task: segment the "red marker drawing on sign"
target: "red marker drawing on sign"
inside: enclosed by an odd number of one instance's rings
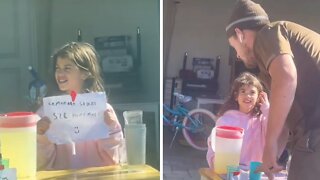
[[[75,91],[71,91],[70,96],[71,94],[72,102],[74,102],[75,101],[77,94]]]

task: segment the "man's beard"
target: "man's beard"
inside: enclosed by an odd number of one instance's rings
[[[256,59],[252,51],[250,51],[247,47],[247,53],[245,54],[248,54],[247,59],[246,61],[243,61],[246,67],[250,69],[253,69],[257,67]]]
[[[243,64],[247,67],[245,68],[251,69],[255,69],[257,66],[257,64],[255,64],[249,63],[251,64],[247,63],[245,63]]]

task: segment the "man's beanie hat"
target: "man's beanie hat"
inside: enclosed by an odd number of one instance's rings
[[[227,36],[229,37],[233,35],[234,33],[234,29],[237,27],[241,29],[252,29],[259,26],[269,24],[270,22],[267,14],[262,7],[258,4],[250,0],[237,0],[237,2],[234,9],[228,24],[226,28]]]

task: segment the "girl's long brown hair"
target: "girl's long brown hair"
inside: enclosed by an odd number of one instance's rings
[[[63,46],[54,53],[52,57],[53,61],[53,65],[54,71],[52,72],[55,72],[55,68],[56,64],[58,58],[66,58],[71,60],[83,71],[87,71],[89,75],[87,79],[85,81],[83,89],[85,91],[96,92],[100,92],[104,91],[104,85],[103,81],[101,77],[101,69],[99,63],[99,57],[96,51],[93,46],[87,43],[73,42],[72,42]],[[54,88],[58,91],[59,89],[57,84],[55,82],[55,86]]]
[[[248,72],[245,72],[241,74],[234,80],[231,90],[231,92],[225,103],[223,104],[218,113],[218,117],[219,116],[223,115],[226,111],[231,110],[239,110],[239,105],[236,99],[239,93],[240,88],[244,86],[245,85],[251,85],[257,88],[259,94],[263,91],[263,87],[258,78],[254,75]],[[258,105],[256,105],[251,114],[253,115],[257,115],[262,114]]]

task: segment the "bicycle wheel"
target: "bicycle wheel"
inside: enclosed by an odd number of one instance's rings
[[[216,116],[212,113],[209,111],[205,109],[193,109],[187,114],[189,115],[185,117],[183,121],[183,125],[186,127],[182,129],[182,131],[184,136],[186,140],[193,148],[204,151],[207,150],[207,139],[211,132],[213,127],[215,126]]]

